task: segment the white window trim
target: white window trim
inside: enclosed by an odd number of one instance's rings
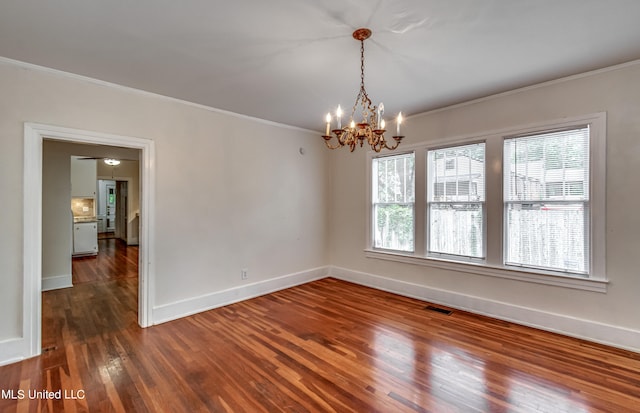
[[[429,178],[425,177],[427,184],[425,187],[425,203],[424,208],[426,216],[425,221],[425,255],[430,258],[441,260],[449,260],[457,262],[484,263],[487,255],[486,219],[483,219],[482,227],[482,257],[477,257],[458,255],[431,251],[429,250],[430,230],[430,206],[428,188],[429,184]],[[427,175],[429,172],[429,167],[428,152],[432,150],[457,147],[482,143],[485,144],[485,156],[483,168],[486,179],[486,142],[482,140],[480,141],[469,141],[463,144],[452,144],[441,147],[429,147],[423,150],[426,157],[425,168]],[[484,200],[480,202],[473,202],[481,205],[483,217],[486,217],[487,208],[486,205],[486,190],[485,191]],[[446,205],[449,202],[439,202]]]
[[[377,154],[372,151],[367,153],[367,223],[365,257],[462,272],[474,274],[604,293],[607,291],[608,281],[606,274],[606,221],[601,217],[606,217],[606,112],[571,117],[517,127],[506,128],[479,134],[451,138],[405,146],[403,152],[415,152],[415,223],[414,253],[406,253],[373,248],[371,233],[372,218],[371,211],[371,161]],[[426,151],[445,146],[485,141],[487,145],[487,152],[491,146],[502,146],[504,139],[511,136],[582,125],[590,124],[590,204],[590,276],[585,278],[549,271],[507,266],[503,264],[503,212],[502,185],[489,191],[490,182],[502,182],[502,152],[492,160],[487,153],[486,168],[487,177],[485,183],[487,190],[485,201],[487,210],[494,207],[500,207],[500,218],[498,222],[487,223],[486,259],[472,262],[444,259],[426,255],[426,214],[418,211],[426,211]],[[496,191],[500,194],[497,201],[495,195]],[[489,227],[494,228],[489,235]]]
[[[417,199],[417,193],[415,192],[417,185],[416,181],[418,174],[415,168],[415,161],[416,154],[414,150],[403,150],[395,153],[384,153],[382,154],[371,151],[367,152],[367,182],[368,182],[366,194],[367,194],[367,231],[366,229],[367,248],[376,251],[386,251],[394,253],[415,254],[416,246],[417,225],[416,220],[418,214],[416,209]],[[414,158],[414,183],[416,186],[414,190],[414,203],[405,203],[408,205],[413,204],[413,223],[414,221],[413,236],[414,240],[413,251],[402,251],[379,247],[375,247],[374,232],[374,224],[373,220],[375,207],[372,198],[373,194],[372,181],[372,167],[374,159],[383,158],[391,156],[398,156],[408,154],[413,154]]]

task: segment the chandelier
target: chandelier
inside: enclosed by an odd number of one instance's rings
[[[381,102],[377,107],[373,105],[366,91],[364,81],[364,41],[371,36],[371,30],[363,27],[353,32],[353,38],[361,42],[361,80],[360,89],[352,109],[348,126],[342,127],[342,110],[339,105],[335,113],[337,129],[331,130],[332,118],[330,112],[326,116],[326,132],[323,136],[326,146],[330,149],[336,149],[347,145],[352,153],[358,143],[361,148],[366,141],[375,152],[379,152],[384,148],[391,150],[396,149],[404,137],[400,135],[400,126],[402,122],[402,113],[398,114],[396,121],[396,134],[392,137],[395,142],[390,147],[384,135],[386,128],[384,117],[384,106]],[[362,111],[362,118],[357,124],[354,119],[354,115],[359,105]],[[333,146],[332,141],[335,136],[337,143]]]

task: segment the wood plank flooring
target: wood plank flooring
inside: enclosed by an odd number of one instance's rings
[[[97,256],[80,257],[72,259],[72,283],[75,285],[80,283],[113,280],[127,278],[133,278],[137,280],[138,274],[138,246],[128,246],[120,240],[113,238],[104,238],[98,240],[99,252]]]
[[[24,391],[24,400],[0,399],[0,412],[409,412],[640,412],[640,355],[454,310],[450,316],[424,309],[427,303],[328,278],[142,330],[136,324],[137,278],[128,276],[108,278],[104,274],[65,290],[44,292],[44,342],[53,347],[42,356],[0,368],[0,390]],[[62,391],[61,398],[29,398],[29,390]]]

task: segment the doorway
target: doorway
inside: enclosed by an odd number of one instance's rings
[[[97,182],[97,212],[96,216],[98,223],[97,227],[99,239],[120,239],[128,245],[135,244],[129,238],[130,233],[136,230],[134,227],[129,230],[128,207],[129,198],[128,189],[128,179],[122,178],[112,179],[101,179],[99,178]]]
[[[109,233],[111,238],[115,237],[116,225],[116,206],[117,202],[116,195],[116,180],[98,179],[97,204],[98,234],[102,234],[105,239],[104,233]]]
[[[114,146],[137,149],[141,150],[140,163],[140,228],[139,245],[138,324],[142,327],[152,326],[152,316],[151,311],[153,307],[151,293],[154,279],[152,251],[155,237],[153,227],[155,211],[153,202],[155,175],[153,160],[155,156],[155,146],[153,140],[30,123],[25,123],[24,128],[24,246],[23,263],[24,285],[22,354],[26,358],[41,354],[42,308],[42,172],[43,139],[49,139],[75,143]]]

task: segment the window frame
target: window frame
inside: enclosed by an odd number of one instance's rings
[[[374,156],[371,156],[368,162],[368,186],[367,197],[369,205],[368,212],[368,234],[369,248],[378,251],[385,251],[394,252],[402,254],[415,254],[416,250],[416,202],[415,181],[417,175],[415,160],[415,151],[410,150],[391,153],[378,153]],[[413,165],[414,181],[414,202],[374,202],[373,197],[373,164],[374,160],[391,157],[402,157],[400,156],[413,155],[414,167]],[[400,250],[375,246],[376,239],[375,238],[375,209],[377,205],[399,205],[406,206],[411,205],[413,210],[413,249],[410,251]]]
[[[591,216],[591,205],[592,199],[588,196],[587,200],[547,199],[543,198],[552,198],[548,194],[548,190],[547,186],[550,182],[546,182],[543,190],[545,194],[542,198],[534,200],[515,201],[503,199],[503,263],[506,268],[514,268],[530,270],[541,270],[576,277],[588,277],[590,273],[591,257],[592,253],[590,248],[591,240],[590,220]],[[543,266],[537,266],[533,264],[511,262],[507,262],[509,245],[508,234],[508,209],[510,205],[518,205],[535,204],[545,204],[561,206],[563,205],[582,204],[583,210],[583,218],[584,240],[588,254],[584,262],[587,271],[583,272],[578,272],[554,268],[547,268]],[[588,136],[589,142],[588,151],[591,156],[591,134],[590,124],[575,124],[574,126],[557,130],[547,130],[537,131],[517,136],[505,136],[503,139],[503,149],[506,145],[507,141],[554,133],[559,133],[588,128]],[[593,175],[591,169],[591,160],[589,160],[588,171],[588,182],[587,184],[590,188]],[[566,192],[565,181],[560,182],[560,197],[564,197]],[[504,173],[505,166],[503,162],[503,182],[507,180]],[[583,181],[573,181],[574,183]],[[503,150],[503,159],[505,155]]]
[[[484,263],[486,260],[487,247],[486,242],[486,181],[485,183],[484,200],[475,202],[467,201],[454,202],[434,201],[430,201],[429,188],[431,181],[429,175],[429,152],[439,150],[480,144],[484,144],[485,158],[483,161],[483,181],[486,177],[486,143],[483,139],[461,143],[425,148],[424,152],[426,157],[425,198],[425,213],[426,215],[424,228],[425,234],[425,256],[429,258],[450,260],[454,261],[478,263]],[[431,220],[430,213],[432,204],[442,205],[445,204],[480,204],[482,216],[482,246],[481,257],[476,257],[433,251],[430,250],[431,230],[430,224]],[[454,162],[454,169],[458,168],[458,159],[452,159]],[[469,179],[469,191],[471,191],[471,182]],[[446,196],[446,184],[443,189]],[[445,163],[445,169],[450,170]]]
[[[414,152],[415,156],[414,249],[413,254],[372,248],[372,233],[371,182],[372,159],[380,155],[370,150],[367,155],[367,198],[368,208],[365,257],[443,269],[478,275],[599,292],[607,292],[608,281],[606,271],[606,218],[606,185],[606,112],[601,112],[499,129],[481,133],[450,137],[433,141],[427,141],[405,146],[403,152]],[[504,139],[518,135],[541,133],[551,130],[583,126],[589,124],[590,130],[589,161],[590,165],[589,190],[590,208],[588,212],[589,274],[584,277],[554,271],[504,265],[504,236],[503,151]],[[427,169],[427,150],[475,143],[485,141],[485,217],[485,260],[464,261],[450,257],[436,257],[427,255],[427,199],[426,195]]]

